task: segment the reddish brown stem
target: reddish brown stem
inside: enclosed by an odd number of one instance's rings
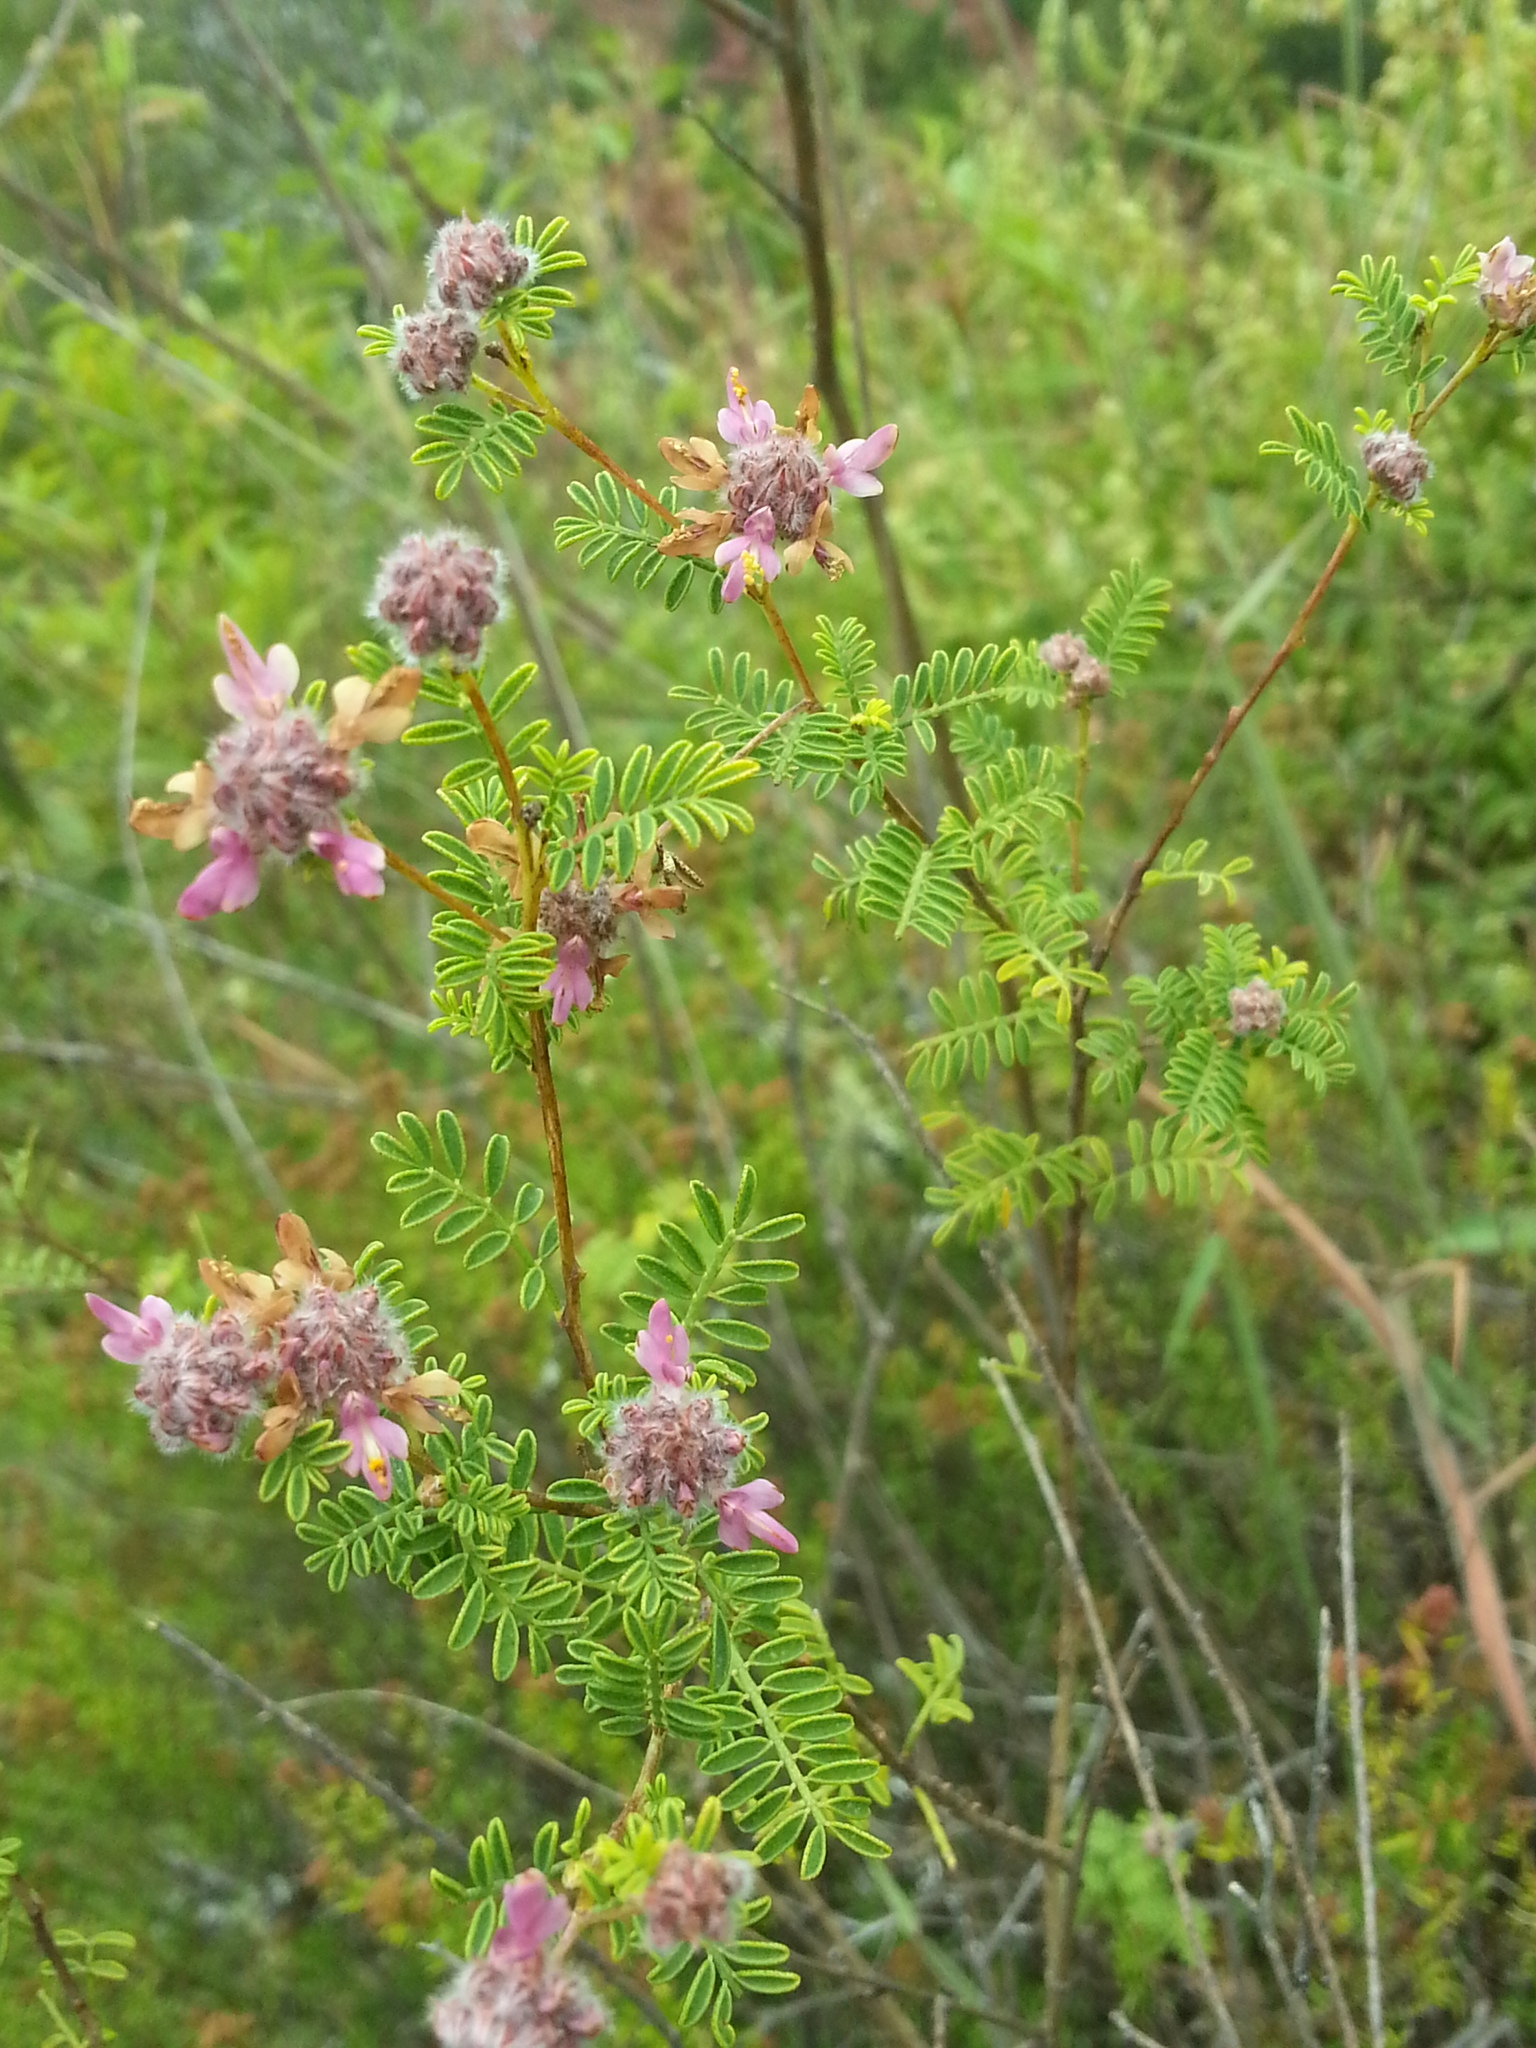
[[[1093,951],[1092,964],[1098,969],[1111,952],[1120,930],[1142,890],[1145,877],[1186,814],[1189,805],[1272,680],[1301,643],[1310,619],[1330,587],[1362,528],[1358,517],[1351,516],[1319,577],[1304,600],[1290,628],[1241,703],[1228,711],[1222,726],[1144,855],[1137,861]]]
[[[26,1918],[36,1947],[51,1969],[93,2048],[104,2048],[104,2039],[100,2023],[80,1987],[49,1926],[44,1906],[38,1895],[17,1876],[11,1878],[11,1888]]]
[[[804,664],[790,636],[768,588],[765,586],[752,594],[768,622],[776,640],[800,686],[807,709],[818,708],[819,704],[815,689]]]
[[[456,897],[387,846],[383,848],[387,865],[415,886],[469,921],[498,941],[504,941],[508,936],[507,932],[460,899]]]

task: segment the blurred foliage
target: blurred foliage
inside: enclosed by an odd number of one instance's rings
[[[459,1837],[499,1809],[522,1859],[540,1808],[633,1767],[547,1679],[494,1684],[488,1654],[447,1655],[441,1616],[366,1581],[331,1599],[242,1473],[157,1456],[77,1305],[82,1284],[196,1300],[199,1254],[267,1264],[270,1213],[214,1112],[143,923],[119,792],[155,789],[203,738],[219,610],[338,676],[382,548],[432,508],[406,405],[352,334],[412,292],[435,215],[465,206],[568,215],[588,259],[547,368],[562,405],[644,477],[656,436],[706,427],[728,361],[786,412],[809,366],[798,236],[740,158],[787,182],[785,127],[770,68],[697,0],[248,8],[301,111],[301,140],[218,5],[169,0],[139,18],[85,5],[19,106],[4,103],[53,7],[17,0],[0,19],[0,930],[9,972],[0,1035],[0,1137],[9,1165],[0,1258],[0,1830],[25,1837],[27,1875],[64,1924],[131,1928],[140,1946],[104,2012],[127,2043],[414,2044],[451,1923],[425,1886],[426,1848],[142,1627],[158,1611],[275,1697],[327,1695],[307,1710]],[[1088,840],[1096,883],[1112,887],[1314,575],[1322,531],[1299,474],[1257,456],[1293,404],[1337,431],[1380,401],[1329,284],[1375,245],[1421,276],[1429,254],[1529,234],[1536,32],[1512,0],[1324,0],[816,1],[838,262],[863,417],[902,422],[886,500],[929,645],[1007,643],[1065,625],[1116,564],[1135,559],[1173,583],[1171,626],[1135,696],[1105,709]],[[1438,431],[1434,534],[1373,535],[1195,820],[1246,918],[1363,995],[1352,1036],[1360,1077],[1321,1117],[1271,1063],[1258,1067],[1275,1168],[1367,1263],[1470,1260],[1471,1337],[1435,1379],[1444,1419],[1484,1478],[1529,1444],[1536,1183],[1536,707],[1529,519],[1536,430],[1529,379],[1472,385]],[[765,1387],[779,1462],[825,1528],[864,1344],[838,1265],[839,1239],[900,1313],[874,1406],[868,1483],[836,1557],[805,1547],[838,1646],[910,1718],[895,1657],[964,1622],[971,1721],[926,1733],[944,1768],[1032,1826],[1042,1804],[1053,1572],[1044,1519],[976,1371],[969,1254],[904,1254],[925,1168],[858,1045],[782,992],[827,986],[893,1056],[929,1032],[937,949],[824,925],[811,857],[837,843],[809,797],[767,794],[756,834],[698,856],[707,885],[671,948],[644,947],[570,1074],[566,1113],[594,1324],[612,1315],[662,1226],[749,1147],[771,1204],[813,1217],[802,1277]],[[1536,2030],[1536,1891],[1527,1785],[1458,1631],[1404,1620],[1451,1563],[1387,1366],[1237,1193],[1208,1219],[1118,1214],[1098,1237],[1084,1320],[1093,1405],[1120,1473],[1213,1618],[1282,1748],[1311,1742],[1314,1580],[1337,1608],[1332,1424],[1347,1408],[1357,1446],[1363,1638],[1378,1658],[1369,1729],[1391,2011],[1403,2041],[1442,2041],[1484,1999]],[[427,921],[401,888],[362,906],[291,873],[239,919],[171,936],[199,1032],[276,1177],[328,1243],[406,1250],[366,1135],[401,1109],[455,1108],[475,1149],[505,1130],[518,1180],[540,1178],[532,1093],[426,1035]],[[577,464],[548,437],[501,498],[464,485],[454,509],[512,555],[518,594],[495,651],[540,660],[557,733],[578,713],[615,759],[676,730],[668,685],[702,678],[718,624],[583,577],[551,538]],[[915,1991],[1033,2012],[1039,1952],[1026,1938],[975,1956],[1019,1876],[966,1849],[967,1885],[947,1888],[926,1831],[899,1799],[900,1855],[878,1874],[828,1866],[871,1961]],[[1178,1947],[1123,1764],[1111,1764],[1083,1866],[1081,2038],[1115,2002],[1174,2040],[1189,2020],[1162,1959]],[[562,1442],[563,1355],[552,1316],[412,1238],[412,1278],[510,1417]],[[1138,1698],[1168,1789],[1231,1854],[1190,1864],[1216,1942],[1253,1943],[1225,1903],[1230,1869],[1259,1889],[1235,1744],[1194,1740],[1155,1668]],[[1536,1480],[1496,1496],[1486,1518],[1517,1638],[1536,1642]],[[425,755],[381,758],[370,816],[399,844],[440,823]],[[1360,2008],[1358,1880],[1346,1801],[1322,1826],[1323,1887]],[[35,2048],[49,2028],[14,1937],[0,1976],[0,2045]],[[1131,957],[1139,973],[1188,965],[1172,888],[1145,907]],[[775,2040],[879,2038],[864,2001],[776,2014]],[[1089,1521],[1087,1560],[1123,1637],[1140,1603],[1108,1527]],[[1447,1278],[1424,1271],[1415,1294],[1429,1349],[1455,1352]],[[450,1706],[564,1762],[551,1773],[416,1701]],[[889,652],[869,549],[849,518],[859,609]],[[138,729],[121,720],[140,606],[148,627]],[[805,645],[821,593],[790,588],[784,610]],[[163,912],[183,878],[156,856],[148,885]],[[995,1066],[972,1090],[979,1115],[1012,1079]]]

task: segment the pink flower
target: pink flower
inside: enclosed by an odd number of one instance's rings
[[[781,572],[781,561],[774,548],[775,522],[773,511],[761,506],[746,517],[743,532],[724,541],[716,548],[714,558],[717,567],[729,568],[722,590],[723,601],[733,603],[741,597],[745,588],[747,563],[752,563],[767,583],[775,580]]]
[[[1512,238],[1506,237],[1481,255],[1481,267],[1476,289],[1478,300],[1493,323],[1523,330],[1536,316],[1536,279],[1532,275],[1536,258],[1517,252]]]
[[[299,679],[299,663],[291,648],[281,643],[271,646],[264,661],[235,622],[221,614],[218,628],[232,672],[216,676],[213,687],[218,703],[232,716],[245,721],[272,716],[288,702]]]
[[[560,1932],[571,1918],[571,1907],[565,1898],[552,1893],[545,1877],[536,1869],[528,1869],[503,1889],[505,1924],[493,1937],[487,1954],[498,1962],[523,1962],[535,1954],[549,1939]]]
[[[154,1347],[166,1343],[176,1316],[170,1304],[160,1297],[148,1296],[143,1298],[137,1313],[125,1309],[93,1293],[87,1293],[84,1300],[91,1312],[107,1329],[108,1334],[101,1340],[101,1349],[111,1358],[123,1363],[140,1364]]]
[[[869,473],[881,465],[895,449],[899,430],[896,424],[886,424],[867,437],[827,446],[823,455],[823,464],[829,484],[857,497],[882,494],[883,484]]]
[[[660,1381],[640,1397],[618,1403],[604,1423],[604,1483],[619,1505],[630,1508],[665,1506],[689,1519],[720,1502],[735,1473],[747,1439],[717,1390],[688,1392]]]
[[[779,1552],[791,1554],[798,1551],[798,1539],[768,1511],[784,1502],[785,1495],[768,1480],[759,1478],[722,1494],[718,1500],[720,1542],[738,1551],[748,1549],[755,1536]]]
[[[384,892],[385,853],[382,846],[339,829],[313,831],[308,838],[313,851],[332,865],[338,890],[342,895],[360,897],[378,897]]]
[[[768,441],[775,431],[776,421],[774,411],[768,401],[753,401],[737,369],[733,366],[727,375],[727,404],[717,412],[717,428],[722,438],[733,446],[745,446]]]
[[[674,1319],[666,1300],[657,1300],[650,1311],[646,1328],[639,1333],[635,1346],[635,1355],[642,1368],[657,1386],[681,1387],[690,1375],[690,1342],[685,1328]]]
[[[234,912],[252,903],[259,891],[259,867],[255,855],[238,832],[228,827],[215,827],[208,837],[215,857],[182,892],[177,905],[178,914],[189,920],[199,920],[218,912]]]
[[[591,951],[585,939],[575,935],[563,941],[557,949],[555,966],[540,991],[552,997],[552,1019],[556,1027],[564,1026],[573,1009],[585,1011],[594,1000],[596,991],[591,973]]]
[[[375,1404],[364,1394],[354,1392],[342,1397],[337,1424],[338,1433],[351,1447],[340,1469],[349,1476],[361,1476],[379,1501],[387,1500],[392,1492],[391,1458],[405,1458],[410,1444],[406,1432],[399,1424],[383,1416]]]
[[[730,1943],[736,1931],[735,1906],[752,1885],[752,1867],[739,1857],[699,1853],[678,1840],[668,1847],[643,1898],[647,1943],[657,1955],[664,1955],[682,1940],[694,1946],[705,1940],[720,1944]]]

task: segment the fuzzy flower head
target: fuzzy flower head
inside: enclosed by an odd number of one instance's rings
[[[686,1328],[675,1320],[665,1300],[657,1300],[649,1313],[646,1326],[638,1335],[634,1349],[637,1361],[657,1387],[681,1387],[690,1376],[690,1343]]]
[[[506,293],[532,281],[538,270],[537,252],[516,242],[504,221],[491,217],[476,221],[465,216],[445,223],[437,232],[426,261],[433,294],[444,306],[468,314],[482,314]]]
[[[1384,495],[1401,505],[1413,505],[1421,496],[1424,483],[1433,473],[1434,465],[1424,448],[1404,429],[1373,431],[1362,438],[1359,452],[1366,471]]]
[[[500,615],[500,558],[465,535],[449,530],[434,534],[416,533],[406,536],[382,561],[372,597],[372,614],[397,630],[410,655],[418,660],[440,651],[466,662],[479,657],[483,633]]]
[[[1068,680],[1063,700],[1068,709],[1081,709],[1092,700],[1110,694],[1112,681],[1109,669],[1093,655],[1086,642],[1078,634],[1059,632],[1048,637],[1037,649],[1038,657],[1046,667]]]
[[[852,565],[832,540],[831,491],[864,498],[883,489],[874,472],[893,451],[899,430],[891,423],[871,435],[822,448],[817,423],[819,404],[814,388],[806,387],[792,427],[780,426],[769,403],[753,399],[735,367],[727,376],[726,403],[717,413],[717,428],[728,452],[702,436],[664,440],[659,444],[680,488],[719,493],[720,509],[709,514],[691,513],[661,545],[663,554],[712,555],[717,565],[728,570],[723,595],[733,603],[751,586],[753,571],[766,585],[784,570],[797,574],[812,559],[834,579]]]
[[[1067,632],[1056,632],[1038,645],[1038,655],[1043,664],[1057,674],[1069,677],[1080,664],[1091,658],[1091,652],[1086,643],[1079,635]]]
[[[744,1859],[695,1851],[682,1842],[670,1844],[641,1902],[645,1918],[645,1936],[648,1946],[660,1956],[683,1941],[692,1946],[706,1940],[723,1945],[733,1940],[736,1929],[735,1907],[752,1885],[752,1868]]]
[[[305,1287],[277,1331],[277,1357],[280,1371],[292,1374],[307,1405],[317,1412],[344,1406],[354,1396],[373,1408],[391,1385],[412,1377],[411,1351],[401,1323],[376,1286],[369,1283],[343,1290],[324,1283]]]
[[[785,1496],[772,1482],[759,1477],[719,1496],[719,1537],[722,1544],[733,1549],[747,1550],[755,1537],[782,1553],[793,1554],[798,1551],[798,1539],[769,1511],[783,1504]]]
[[[432,2001],[428,2017],[439,2048],[578,2048],[604,2031],[610,2021],[607,2012],[576,1972],[554,1965],[541,1951],[521,1961],[504,1960],[493,1953],[462,1966],[448,1990]]]
[[[1260,1034],[1272,1037],[1283,1027],[1286,1014],[1286,1001],[1283,992],[1272,987],[1261,977],[1255,976],[1246,985],[1228,991],[1229,1024],[1235,1038]]]
[[[613,1499],[622,1507],[665,1506],[690,1519],[719,1502],[734,1475],[747,1435],[732,1419],[718,1392],[687,1392],[663,1382],[636,1399],[619,1402],[609,1416],[604,1439],[605,1483]]]
[[[418,669],[394,668],[374,686],[355,676],[335,685],[336,714],[324,731],[310,711],[290,703],[300,673],[291,649],[278,645],[259,658],[239,628],[226,618],[219,625],[231,671],[215,678],[214,694],[232,721],[209,745],[207,759],[170,779],[167,787],[181,801],[137,800],[128,821],[140,834],[168,840],[181,851],[208,843],[213,857],[182,893],[177,909],[191,920],[246,907],[258,894],[261,858],[269,853],[287,862],[308,851],[329,863],[342,894],[372,896],[382,893],[383,850],[344,828],[340,808],[358,785],[351,750],[366,741],[397,738],[408,723],[421,676]]]
[[[406,1459],[410,1447],[407,1433],[397,1422],[384,1416],[366,1394],[353,1392],[343,1396],[338,1409],[337,1433],[350,1447],[340,1469],[350,1476],[361,1476],[379,1501],[388,1500],[392,1491],[391,1459]]]
[[[1480,256],[1481,267],[1476,289],[1478,299],[1492,323],[1518,331],[1525,329],[1536,319],[1536,258],[1518,252],[1512,239],[1507,236]]]
[[[389,359],[407,395],[415,401],[442,390],[461,392],[467,388],[481,341],[477,323],[466,313],[451,305],[430,303],[415,313],[396,316],[394,345]]]
[[[252,1331],[239,1316],[223,1308],[208,1322],[187,1314],[176,1315],[159,1297],[145,1297],[136,1315],[92,1294],[86,1304],[109,1331],[102,1345],[109,1355],[138,1368],[131,1404],[148,1419],[153,1438],[162,1450],[175,1453],[190,1446],[216,1455],[229,1451],[243,1422],[258,1408],[275,1370],[270,1354],[258,1348]]]

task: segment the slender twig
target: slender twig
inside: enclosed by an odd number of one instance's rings
[[[125,675],[117,765],[116,792],[121,850],[139,912],[153,921],[146,929],[167,1000],[175,1016],[190,1057],[233,1146],[264,1199],[277,1211],[287,1206],[284,1190],[245,1122],[202,1033],[170,945],[155,910],[137,838],[128,822],[133,799],[134,767],[140,686],[147,652],[163,518],[141,564],[139,597]]]
[[[1259,1800],[1250,1801],[1250,1814],[1263,1859],[1264,1875],[1260,1898],[1256,1900],[1242,1885],[1234,1881],[1228,1885],[1229,1896],[1241,1903],[1253,1917],[1265,1955],[1293,2030],[1305,2048],[1320,2048],[1312,2016],[1291,1972],[1287,1969],[1275,1925],[1273,1905],[1276,1872],[1272,1835]]]
[[[583,1961],[599,1975],[621,1996],[633,2005],[668,2048],[686,2048],[684,2038],[671,2023],[644,1985],[639,1983],[598,1944],[582,1942],[577,1944],[577,1952]]]
[[[547,1019],[541,1007],[528,1013],[530,1056],[550,1170],[562,1276],[563,1298],[559,1318],[584,1385],[592,1385],[596,1369],[582,1319],[581,1294],[584,1275],[577,1253],[561,1112],[552,1067]],[[520,782],[503,740],[476,681],[463,674],[458,678],[494,757],[507,799],[520,858],[524,930],[536,926],[540,892],[531,834],[524,818]]]
[[[768,587],[766,585],[752,593],[767,620],[799,686],[808,709],[819,708],[819,702],[814,685],[782,619]]]
[[[884,2040],[901,2043],[903,2048],[928,2048],[926,2043],[892,1995],[843,1932],[837,1916],[815,1888],[799,1876],[792,1866],[785,1875],[795,1906],[802,1916],[813,1919],[820,1934],[824,1954],[841,1958],[843,1967],[858,1981],[868,1984],[884,2023]],[[911,1987],[903,1987],[897,1995],[911,1995]]]
[[[208,1075],[200,1068],[164,1061],[122,1046],[70,1040],[31,1040],[11,1031],[0,1031],[0,1056],[29,1058],[56,1065],[109,1067],[115,1074],[132,1075],[208,1090]],[[362,1090],[301,1083],[282,1083],[247,1077],[225,1076],[222,1084],[231,1094],[240,1093],[261,1099],[287,1100],[339,1107],[355,1107],[365,1099]]]
[[[105,2035],[50,1927],[42,1900],[17,1874],[10,1879],[10,1887],[27,1920],[34,1944],[54,1974],[86,2034],[92,2048],[104,2048]]]
[[[859,1729],[889,1768],[926,1793],[931,1800],[984,1834],[1041,1859],[1067,1865],[1070,1856],[1033,1833],[1007,1821],[960,1788],[920,1764],[910,1753],[904,1755],[879,1720],[860,1699],[848,1696],[843,1703]]]
[[[682,110],[704,132],[719,151],[747,175],[787,216],[797,227],[801,222],[801,212],[798,202],[730,141],[694,106],[686,103]]]
[[[629,492],[660,517],[669,528],[675,529],[682,523],[678,515],[656,498],[644,485],[613,458],[548,396],[538,378],[527,350],[519,346],[506,322],[500,322],[498,328],[502,358],[524,386],[532,401],[532,409],[551,427],[596,462]]]
[[[385,860],[390,869],[470,922],[499,942],[507,940],[508,933],[464,901],[445,889],[390,848],[384,846]],[[356,824],[349,828],[356,832]]]
[[[614,1788],[604,1785],[558,1757],[548,1754],[484,1718],[421,1696],[385,1688],[356,1688],[319,1693],[291,1699],[283,1703],[290,1712],[300,1712],[320,1705],[365,1702],[385,1706],[401,1706],[466,1729],[528,1765],[555,1777],[584,1795],[595,1799],[618,1800],[623,1796]]]
[[[780,46],[781,32],[773,22],[742,0],[704,0],[704,5],[721,19],[742,31],[766,47],[777,52]]]
[[[1348,1427],[1341,1418],[1338,1436],[1340,1479],[1340,1568],[1344,1614],[1346,1677],[1352,1772],[1355,1792],[1357,1852],[1361,1879],[1363,1935],[1366,1961],[1368,2020],[1373,2048],[1383,2048],[1383,2002],[1370,1803],[1370,1789],[1365,1750],[1363,1700],[1359,1669],[1359,1639],[1354,1555],[1353,1472]]]
[[[1217,765],[1231,741],[1271,682],[1302,642],[1306,628],[1362,530],[1359,517],[1350,516],[1328,560],[1299,609],[1289,629],[1239,705],[1230,708],[1219,731],[1149,845],[1133,867],[1121,895],[1093,947],[1092,965],[1100,968],[1112,950],[1120,930],[1142,890],[1145,878],[1170,838],[1178,828],[1192,800]]]
[[[1313,1756],[1308,1805],[1303,1838],[1303,1867],[1309,1879],[1315,1872],[1322,1807],[1328,1783],[1332,1638],[1331,1610],[1323,1606],[1319,1618],[1316,1692],[1315,1696]],[[1305,1985],[1309,1974],[1308,1931],[1304,1921],[1299,1930],[1291,1970],[1294,1982]]]
[[[235,335],[200,317],[178,296],[168,291],[153,274],[101,240],[89,227],[35,193],[0,166],[0,191],[56,236],[85,249],[116,271],[136,295],[239,365],[261,377],[319,423],[351,433],[354,425],[345,414],[289,371],[246,346]]]
[[[651,1732],[640,1770],[633,1786],[608,1832],[615,1840],[619,1839],[629,1818],[639,1810],[659,1767],[667,1734],[663,1727],[654,1727]]]
[[[1147,1757],[1127,1705],[1111,1651],[1079,1555],[1074,1532],[1050,1476],[1039,1443],[1023,1419],[1002,1369],[993,1361],[983,1361],[981,1369],[992,1384],[1028,1460],[1050,1517],[1099,1669],[1106,1700],[1116,1720],[1124,1750],[1132,1766],[1166,1872],[1175,1895],[1190,1962],[1225,2048],[1241,2048],[1241,2041],[1210,1962]]]
[[[1024,1337],[1041,1378],[1061,1417],[1072,1416],[1086,1462],[1184,1624],[1224,1698],[1286,1854],[1346,2048],[1358,2048],[1359,2034],[1344,1995],[1329,1933],[1314,1889],[1301,1864],[1300,1845],[1291,1813],[1284,1803],[1245,1697],[1231,1675],[1200,1610],[1162,1554],[1109,1466],[1081,1404],[1070,1400],[1051,1355],[990,1247],[983,1245],[982,1257],[1016,1326]]]
[[[0,128],[4,128],[20,114],[30,101],[38,85],[65,42],[77,11],[79,0],[62,0],[51,27],[35,41],[15,84],[0,107]]]
[[[389,303],[390,292],[385,260],[373,236],[338,186],[320,142],[314,133],[285,78],[231,0],[216,0],[216,5],[281,110],[303,153],[346,241],[367,280],[372,294],[381,305]]]
[[[1110,2014],[1110,2021],[1122,2039],[1133,2044],[1133,2048],[1163,2048],[1163,2044],[1134,2025],[1123,2011],[1117,2009]]]
[[[201,1667],[207,1674],[260,1709],[263,1716],[275,1720],[285,1731],[370,1792],[409,1832],[429,1838],[439,1851],[462,1862],[467,1854],[464,1844],[453,1834],[437,1827],[389,1784],[355,1760],[320,1729],[280,1701],[276,1701],[179,1630],[156,1617],[145,1617],[145,1626]]]
[[[1481,1484],[1471,1495],[1471,1505],[1474,1511],[1480,1511],[1497,1496],[1519,1482],[1536,1469],[1536,1444],[1527,1450]]]

